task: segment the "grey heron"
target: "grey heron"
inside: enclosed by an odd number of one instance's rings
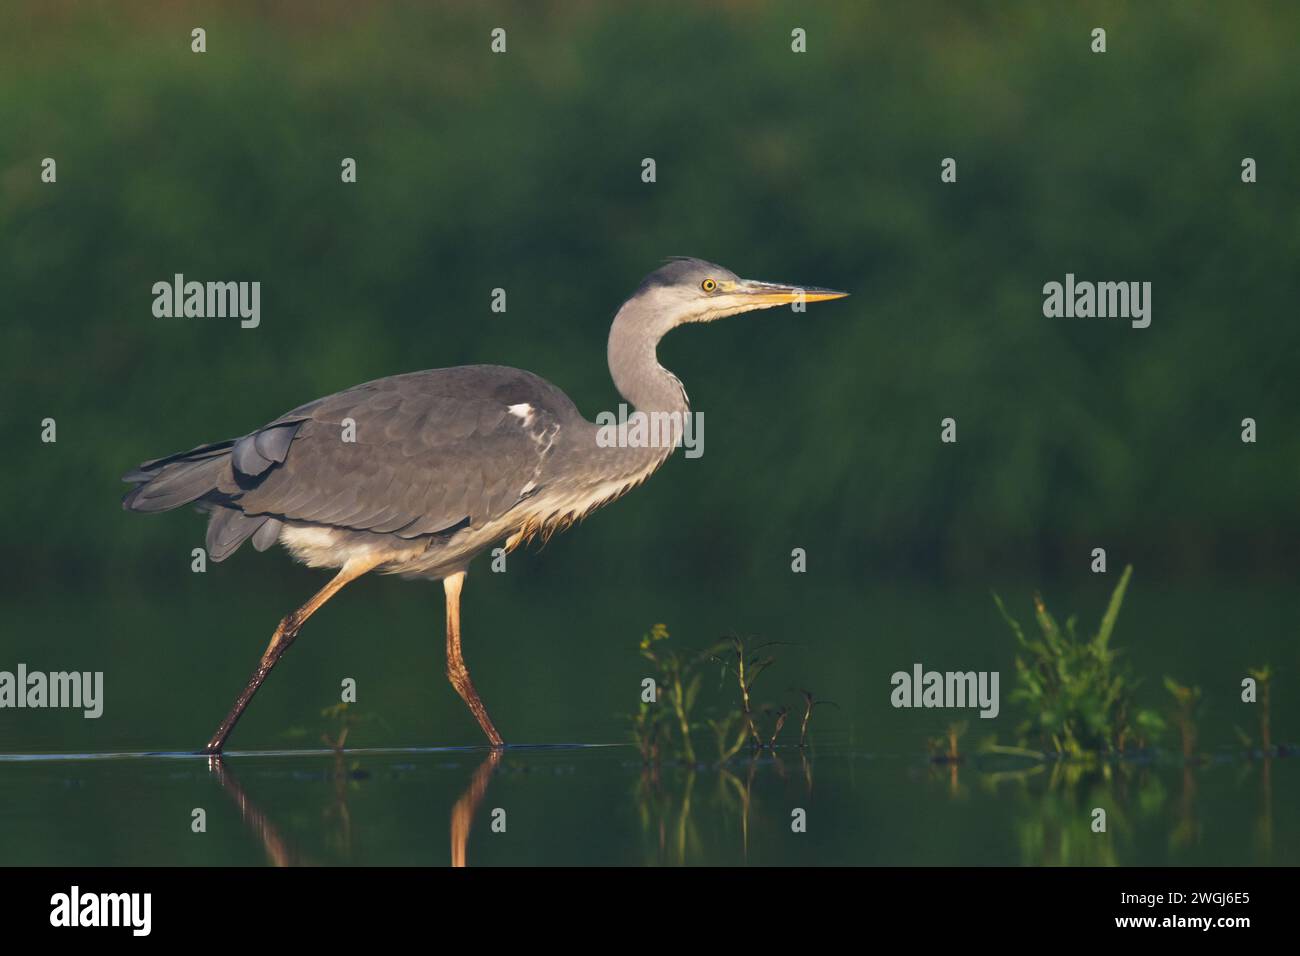
[[[205,545],[212,561],[224,561],[248,539],[259,552],[278,542],[309,567],[338,569],[331,582],[280,622],[243,691],[204,749],[217,755],[252,698],[310,616],[343,587],[369,571],[442,581],[445,589],[447,676],[495,748],[504,743],[474,687],[462,653],[459,600],[469,563],[476,555],[502,542],[507,551],[536,536],[546,537],[627,493],[657,470],[680,441],[689,403],[681,382],[657,362],[656,344],[675,327],[793,303],[837,299],[847,292],[742,279],[723,267],[694,258],[675,258],[647,276],[614,316],[608,339],[608,365],[615,387],[637,415],[662,415],[672,424],[665,441],[629,441],[627,431],[603,434],[555,385],[527,371],[487,364],[399,374],[356,386],[300,406],[248,434],[146,462],[122,478],[136,485],[122,500],[125,510],[158,513],[193,503],[209,514]]]

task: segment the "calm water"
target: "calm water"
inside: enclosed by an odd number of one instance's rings
[[[480,691],[509,742],[531,744],[583,742],[602,746],[517,747],[491,762],[477,728],[442,675],[441,600],[436,588],[389,580],[362,581],[314,618],[240,724],[220,773],[194,755],[35,759],[33,755],[180,752],[201,746],[241,685],[284,606],[318,582],[308,571],[270,568],[266,580],[180,573],[168,587],[9,597],[1,668],[103,670],[106,708],[98,720],[67,711],[6,710],[0,717],[0,813],[0,862],[11,864],[446,864],[463,859],[469,864],[1298,864],[1300,856],[1300,757],[1252,763],[1237,743],[1238,729],[1256,736],[1258,710],[1240,701],[1240,680],[1248,666],[1273,664],[1273,741],[1297,739],[1295,620],[1300,620],[1300,597],[1291,588],[1168,588],[1135,577],[1115,637],[1141,679],[1141,703],[1168,711],[1164,674],[1204,690],[1197,732],[1207,761],[1185,768],[1171,739],[1156,762],[1095,768],[972,758],[957,767],[930,764],[925,743],[957,719],[969,723],[962,752],[1015,741],[1020,716],[1010,699],[1016,649],[985,588],[887,587],[846,580],[818,586],[777,567],[761,588],[709,589],[672,577],[629,589],[615,564],[585,577],[588,587],[575,594],[562,548],[551,581],[479,574],[466,597],[466,653]],[[625,739],[647,667],[637,654],[638,637],[655,621],[665,621],[685,647],[700,646],[731,630],[784,642],[756,689],[758,703],[785,703],[804,686],[839,706],[817,711],[808,759],[796,749],[692,771],[670,764],[651,774]],[[997,718],[890,707],[890,674],[916,662],[939,670],[999,670],[1003,707]],[[342,762],[320,746],[331,725],[323,715],[345,679],[356,680],[358,716]],[[1059,615],[1078,610],[1085,631],[1095,625],[1114,581],[1087,581],[1071,590],[1045,589]],[[1030,588],[995,582],[1013,610],[1027,621]],[[728,706],[729,687],[714,675],[705,680],[704,696]],[[1108,833],[1090,832],[1094,807],[1108,810]],[[207,833],[190,832],[193,809],[206,810]],[[790,830],[796,809],[807,811],[806,833]],[[697,741],[702,761],[712,752],[707,729]],[[505,811],[505,833],[491,829],[495,810]]]
[[[821,748],[806,758],[795,749],[718,768],[645,770],[630,746],[510,749],[498,758],[475,750],[230,755],[218,768],[191,756],[123,756],[94,759],[7,759],[0,763],[0,835],[5,864],[406,864],[433,865],[604,864],[649,865],[706,864],[1294,864],[1300,862],[1300,759],[1254,763],[1227,757],[1193,767],[1128,764],[1098,770],[1033,764],[1010,758],[974,760],[960,767],[933,765],[923,758]],[[1097,805],[1109,811],[1108,833],[1092,834],[1089,813]],[[191,832],[193,809],[206,810],[207,833]],[[792,833],[792,812],[806,810],[807,832]]]

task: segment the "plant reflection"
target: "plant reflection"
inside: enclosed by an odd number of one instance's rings
[[[769,774],[783,784],[792,784],[810,796],[813,790],[813,759],[805,749],[799,748],[799,777],[792,776],[782,755],[775,749],[719,764],[644,764],[634,792],[644,843],[644,861],[651,865],[687,865],[713,859],[749,863],[751,827],[756,811],[755,785],[760,773]],[[722,847],[706,846],[701,836],[700,819],[707,834],[721,834],[728,844]]]
[[[1113,866],[1129,864],[1142,856],[1137,835],[1163,832],[1174,856],[1196,850],[1203,839],[1198,790],[1201,778],[1213,765],[1202,758],[1183,761],[1177,769],[1177,795],[1171,795],[1154,760],[1067,760],[1040,762],[1017,770],[976,770],[978,785],[992,796],[1006,800],[1009,786],[1014,796],[1014,828],[1022,863],[1028,865]],[[1240,779],[1257,774],[1259,802],[1255,825],[1256,851],[1264,863],[1271,857],[1273,844],[1272,791],[1272,754],[1266,753],[1262,760],[1242,763]],[[951,797],[960,796],[956,765],[948,765]],[[1099,808],[1105,810],[1106,831],[1094,830],[1094,811]]]

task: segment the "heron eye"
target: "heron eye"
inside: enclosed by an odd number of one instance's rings
[[[711,278],[706,278],[701,284],[701,289],[707,293],[711,293],[717,289],[717,282]]]

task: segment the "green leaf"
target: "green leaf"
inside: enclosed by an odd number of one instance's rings
[[[997,593],[993,591],[992,596],[999,611],[1004,620],[1009,625],[1018,641],[1022,645],[1026,645],[1026,641],[1021,627],[1017,621],[1009,615],[1001,599]]]
[[[1123,602],[1126,590],[1134,567],[1130,564],[1126,566],[1120,580],[1112,594],[1110,601],[1101,623],[1101,627],[1096,639],[1096,643],[1102,650],[1106,650]]]

